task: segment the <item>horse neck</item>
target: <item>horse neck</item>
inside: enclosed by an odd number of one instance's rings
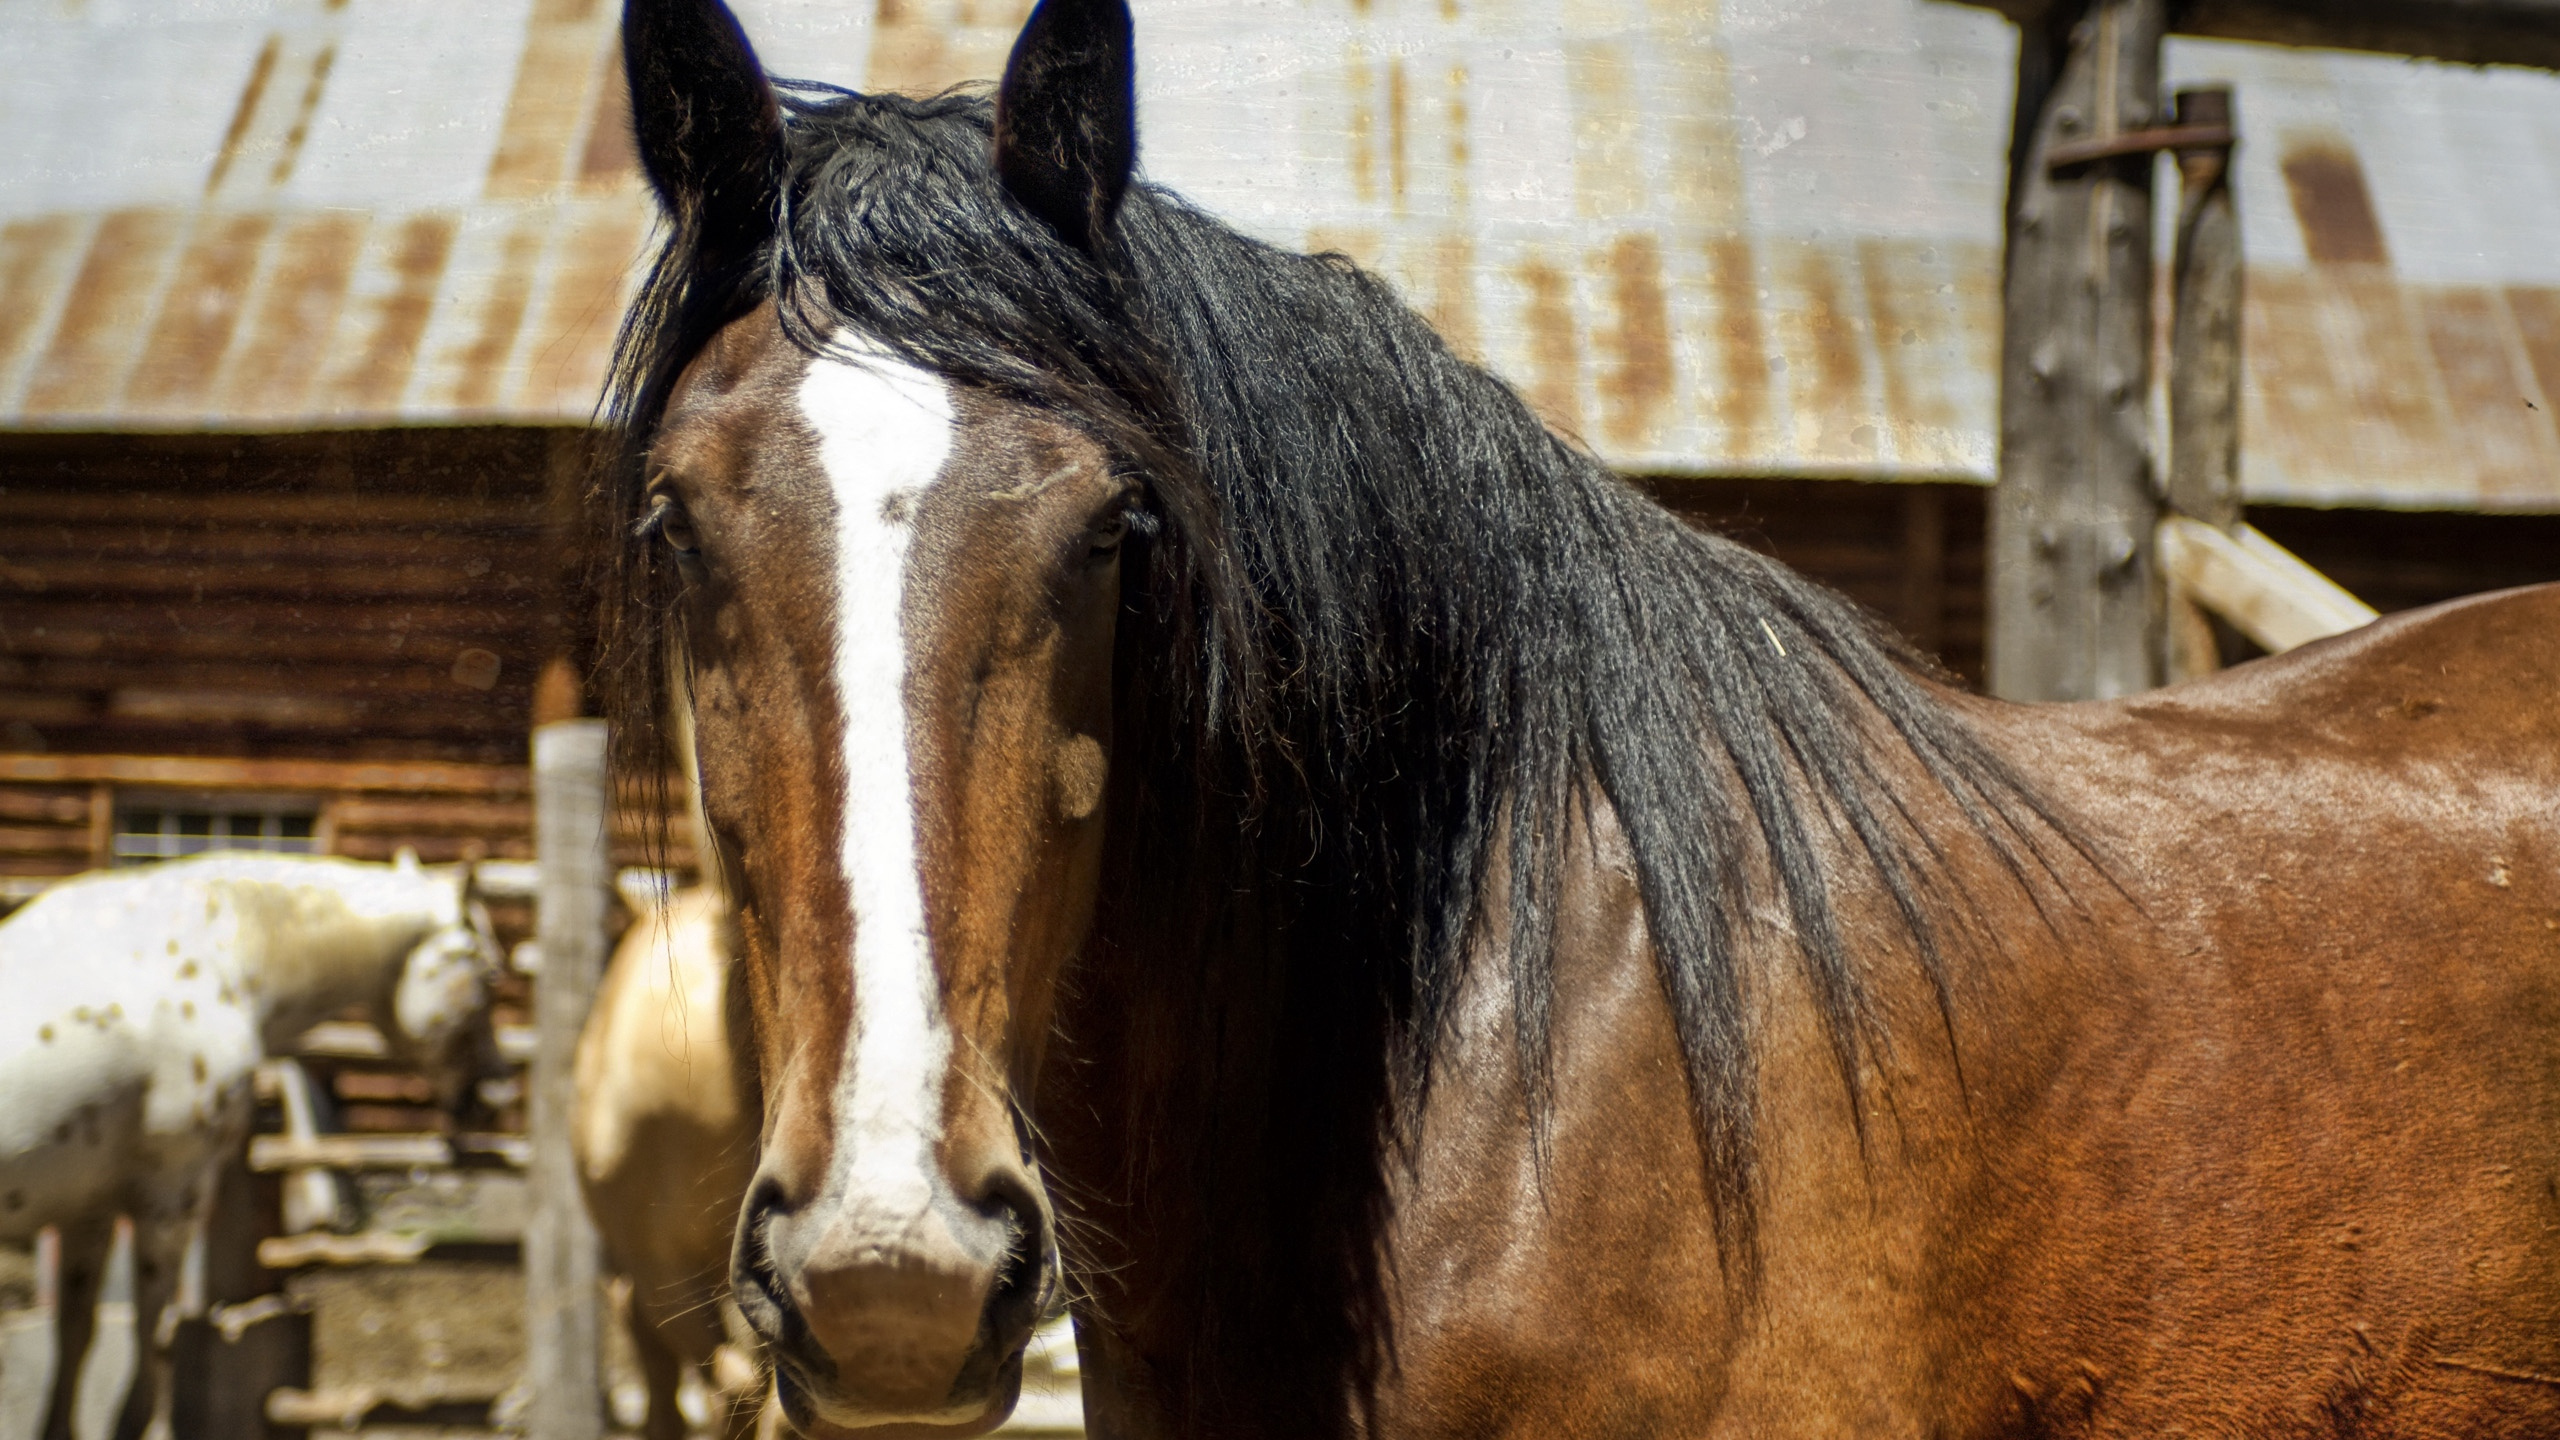
[[[1042,1072],[1042,1122],[1075,1250],[1071,1263],[1134,1351],[1113,1350],[1100,1366],[1129,1383],[1129,1434],[1345,1435],[1346,1396],[1361,1390],[1381,1314],[1376,1245],[1388,1163],[1376,1130],[1387,1056],[1384,1014],[1351,994],[1290,992],[1287,974],[1314,972],[1304,951],[1270,937],[1289,928],[1273,919],[1287,908],[1259,894],[1235,893],[1215,966],[1202,966],[1198,947],[1163,945],[1163,933],[1124,922],[1143,891],[1123,891],[1120,916],[1106,918],[1073,993],[1061,999],[1052,1064]],[[1127,1367],[1142,1352],[1174,1373]],[[1212,1424],[1216,1413],[1253,1415],[1250,1423]]]
[[[459,900],[450,881],[415,874],[325,870],[316,873],[240,876],[224,881],[240,911],[244,930],[254,932],[254,942],[240,947],[245,977],[258,999],[263,1027],[272,1045],[354,1004],[383,1009],[405,955],[431,932],[459,920]]]

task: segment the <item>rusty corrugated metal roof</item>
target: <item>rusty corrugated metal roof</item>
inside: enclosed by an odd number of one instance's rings
[[[633,173],[609,5],[595,0],[508,0],[438,9],[353,0],[245,5],[227,15],[144,6],[12,18],[4,119],[22,139],[0,176],[0,416],[21,428],[300,428],[459,421],[578,421],[592,409],[612,332],[653,215]]]
[[[1384,272],[1447,331],[1616,464],[1641,470],[1989,480],[1995,451],[2000,206],[2013,36],[1990,14],[1921,0],[1138,0],[1147,171],[1269,240],[1343,249]],[[612,46],[612,0],[476,0],[430,9],[384,0],[236,0],[226,13],[137,1],[28,19],[0,64],[0,125],[26,142],[0,157],[0,423],[24,428],[300,427],[486,420],[557,423],[585,418],[651,216],[632,173]],[[2171,73],[2240,82],[2240,187],[2252,264],[2245,481],[2253,499],[2560,509],[2560,245],[2560,79],[2181,40]],[[1000,66],[1025,0],[763,0],[740,7],[776,72],[910,90],[988,76]]]
[[[2560,76],[2517,70],[2467,68],[2241,44],[2175,41],[2167,56],[2172,83],[2231,82],[2238,92],[2243,143],[2235,158],[2247,276],[2243,486],[2252,499],[2298,503],[2507,510],[2560,510],[2560,158]]]

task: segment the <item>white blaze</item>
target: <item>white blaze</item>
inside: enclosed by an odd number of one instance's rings
[[[916,499],[939,473],[952,447],[954,414],[948,389],[937,377],[884,355],[852,363],[823,358],[813,362],[799,395],[835,505],[836,687],[841,714],[844,781],[841,859],[854,917],[852,1039],[835,1091],[838,1135],[827,1188],[840,1198],[861,1197],[851,1213],[875,1218],[890,1238],[928,1211],[949,1046],[927,937],[907,741],[903,607],[905,566]],[[840,335],[838,345],[855,350],[860,342]]]

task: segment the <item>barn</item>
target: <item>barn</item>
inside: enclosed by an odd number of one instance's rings
[[[629,145],[611,7],[602,0],[486,0],[430,9],[370,0],[131,1],[15,15],[0,72],[0,496],[0,899],[23,899],[64,874],[217,848],[521,862],[533,857],[529,732],[585,708],[569,520],[613,329],[653,225]],[[1486,359],[1561,428],[1687,515],[1736,532],[1849,592],[1971,679],[1986,672],[1986,499],[2000,463],[2003,210],[2019,39],[2007,18],[1934,0],[1832,0],[1782,7],[1602,0],[1166,0],[1138,5],[1146,173],[1269,241],[1342,251],[1388,276],[1455,346]],[[2251,523],[2381,610],[2560,575],[2560,164],[2560,80],[2545,72],[2180,37],[2166,47],[2167,84],[2232,86],[2244,283],[2239,481]],[[357,1233],[431,1236],[398,1266],[359,1245],[279,1244],[274,1178],[317,1153],[279,1148],[239,1204],[265,1215],[189,1343],[238,1349],[200,1413],[280,1430],[505,1419],[514,1352],[459,1344],[451,1315],[508,1315],[521,1214],[522,1103],[492,1105],[482,1132],[436,1132],[404,1083],[346,1035],[311,1042],[328,1128],[385,1141],[339,1149],[371,1209]],[[771,0],[739,7],[776,73],[926,91],[996,73],[1023,0]],[[686,867],[689,855],[651,855],[626,817],[616,861]],[[431,1131],[435,1166],[391,1158]],[[500,919],[520,939],[534,922],[522,901]],[[530,1018],[521,981],[502,1020]]]

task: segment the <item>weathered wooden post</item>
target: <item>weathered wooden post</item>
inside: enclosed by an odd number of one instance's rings
[[[2150,560],[2158,512],[2146,419],[2151,328],[2151,159],[2166,0],[2088,0],[2059,5],[2021,26],[2017,118],[2012,147],[2007,237],[1999,479],[1989,523],[1989,682],[1993,693],[2014,699],[2057,700],[2121,695],[2158,683],[2160,602]]]
[[[2241,360],[2242,252],[2235,199],[2228,180],[2234,107],[2227,86],[2181,90],[2175,98],[2175,126],[2182,130],[2224,133],[2222,143],[2181,148],[2176,152],[2181,184],[2172,279],[2173,302],[2169,398],[2170,458],[2167,497],[2171,511],[2234,533],[2243,518],[2238,469]],[[2166,642],[2168,679],[2178,680],[2210,673],[2220,664],[2212,626],[2203,608],[2173,582],[2167,591]]]
[[[599,1302],[599,1243],[579,1189],[570,1143],[576,1045],[598,983],[605,952],[611,870],[606,723],[596,719],[568,719],[540,726],[534,731],[535,847],[540,871],[537,930],[541,961],[534,997],[536,1045],[531,1068],[528,1113],[531,1207],[524,1240],[529,1405],[524,1423],[529,1440],[597,1440],[603,1430]]]

